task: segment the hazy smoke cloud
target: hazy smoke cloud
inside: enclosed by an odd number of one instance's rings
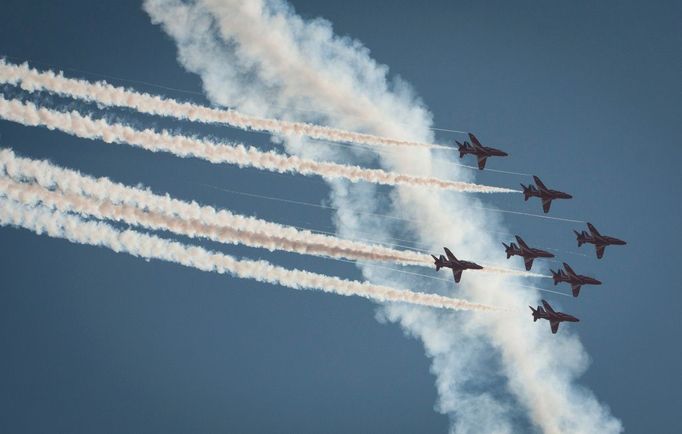
[[[212,102],[262,116],[321,122],[336,127],[431,144],[430,114],[403,83],[387,80],[387,68],[374,62],[360,42],[334,36],[330,23],[323,20],[304,21],[281,1],[202,0],[187,2],[176,0],[145,0],[145,11],[177,42],[179,59],[185,68],[200,75]],[[525,421],[546,432],[589,433],[619,432],[623,427],[590,392],[575,383],[587,366],[587,356],[578,339],[567,330],[555,336],[523,316],[517,317],[449,314],[410,306],[387,306],[380,311],[380,318],[400,323],[407,333],[422,340],[431,362],[439,395],[438,410],[450,415],[454,432],[509,432],[526,430]],[[390,212],[421,222],[401,228],[417,235],[419,242],[431,245],[435,251],[446,242],[453,250],[467,252],[467,256],[484,258],[491,264],[504,264],[504,254],[489,233],[502,227],[494,214],[479,208],[475,197],[443,192],[428,193],[402,185],[392,193],[390,209],[377,209],[382,203],[374,186],[365,184],[350,185],[331,181],[332,197],[339,210],[336,221],[340,235],[352,235],[363,227],[390,239],[392,227],[360,211]],[[512,306],[536,301],[537,292],[521,287],[519,278],[472,272],[458,289],[470,299]],[[455,176],[466,180],[466,175],[434,160],[428,150],[419,150],[382,156],[381,163],[387,171],[407,171],[425,176]],[[333,156],[353,161],[357,155],[319,146],[308,147],[306,141],[286,138],[287,149],[303,156]],[[364,275],[374,282],[395,282],[396,276],[376,268],[363,267]],[[450,294],[452,285],[433,285],[432,291]]]

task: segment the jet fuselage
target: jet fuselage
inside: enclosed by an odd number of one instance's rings
[[[600,234],[596,228],[592,224],[588,222],[587,225],[590,232],[585,231],[577,232],[579,231],[574,231],[577,237],[578,247],[582,246],[584,244],[591,244],[595,245],[597,256],[600,260],[602,258],[606,247],[610,245],[627,245],[626,241],[613,237]]]

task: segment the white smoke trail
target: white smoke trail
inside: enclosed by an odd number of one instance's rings
[[[359,42],[334,36],[330,23],[323,20],[303,21],[282,1],[197,0],[189,3],[176,0],[144,0],[145,11],[176,41],[182,66],[200,75],[211,102],[270,117],[309,119],[310,109],[325,113],[328,125],[430,143],[430,116],[403,83],[389,83],[386,78],[387,68],[374,62]],[[451,416],[453,432],[509,432],[528,431],[527,422],[546,432],[612,433],[622,429],[619,421],[588,391],[575,383],[585,370],[587,357],[577,338],[565,333],[553,336],[530,321],[497,317],[444,315],[412,307],[388,306],[382,310],[383,317],[401,324],[407,332],[422,340],[432,363],[439,395],[438,410]],[[504,264],[504,259],[487,233],[500,225],[496,217],[486,210],[471,209],[479,204],[472,197],[445,198],[442,194],[424,195],[414,188],[398,187],[393,198],[397,215],[417,218],[421,223],[408,227],[435,250],[445,238],[451,246],[477,256],[488,257],[490,262]],[[375,189],[369,185],[344,185],[331,181],[341,235],[352,235],[360,228],[372,228],[376,236],[390,237],[390,229],[379,219],[359,212],[377,211]],[[501,299],[513,305],[539,295],[532,290],[517,287],[513,279],[478,273],[459,287],[476,300]],[[383,156],[382,164],[390,170],[414,170],[423,175],[442,173],[464,177],[456,168],[445,168],[421,150],[408,155]],[[306,147],[304,141],[285,138],[289,150],[307,155],[339,155],[339,150]],[[514,399],[483,386],[481,378],[503,380]],[[389,283],[395,276],[368,266],[362,273]],[[499,356],[499,365],[490,359],[494,349]],[[526,410],[527,420],[522,419],[519,409]]]
[[[120,231],[105,223],[84,221],[78,217],[50,211],[41,207],[27,207],[6,199],[0,199],[0,225],[18,226],[42,234],[57,238],[63,238],[75,243],[106,247],[118,253],[122,252],[147,259],[157,259],[175,263],[205,271],[210,271],[279,285],[295,289],[318,289],[326,292],[349,296],[353,295],[381,302],[391,301],[454,310],[467,310],[489,312],[504,310],[497,307],[431,294],[400,289],[363,282],[351,281],[296,269],[291,270],[276,266],[264,261],[239,260],[227,255],[137,232],[130,230]]]
[[[380,246],[344,240],[335,237],[310,233],[264,221],[241,216],[230,215],[222,220],[220,225],[208,224],[199,219],[185,219],[151,211],[146,211],[134,206],[117,204],[107,200],[96,200],[75,194],[50,191],[38,185],[21,183],[0,175],[0,193],[17,202],[27,205],[40,205],[63,212],[71,212],[103,219],[118,221],[155,230],[166,230],[192,238],[199,237],[227,244],[242,244],[253,247],[294,252],[298,253],[356,260],[387,261],[399,263],[403,265],[431,265],[430,257],[417,252],[392,249]]]
[[[210,141],[191,137],[171,134],[167,130],[159,133],[149,129],[139,130],[117,123],[111,124],[102,119],[96,120],[74,111],[67,113],[37,107],[32,103],[6,99],[0,96],[0,118],[29,126],[42,126],[57,130],[83,138],[100,139],[108,143],[112,142],[129,144],[154,152],[169,152],[180,157],[192,157],[201,158],[216,164],[220,163],[235,164],[241,167],[249,167],[281,173],[294,172],[306,175],[315,174],[327,179],[345,178],[353,182],[363,181],[388,185],[408,185],[451,190],[461,192],[492,193],[516,193],[518,190],[465,183],[434,178],[387,172],[380,169],[371,169],[328,162],[322,162],[270,152],[265,152],[239,144],[231,145],[214,143]]]
[[[187,220],[158,213],[145,211],[133,206],[117,204],[107,201],[98,201],[82,196],[67,193],[53,192],[34,184],[19,183],[0,176],[0,194],[25,205],[40,205],[63,212],[74,212],[82,215],[122,222],[155,230],[165,230],[192,238],[199,237],[227,244],[239,244],[271,250],[281,250],[299,253],[357,260],[386,261],[396,262],[405,265],[424,265],[425,255],[414,252],[393,250],[389,248],[342,240],[334,237],[302,232],[292,228],[280,227],[280,232],[289,232],[291,237],[280,236],[269,233],[261,227],[256,231],[241,229],[229,224],[218,225],[210,225],[194,219]],[[238,215],[231,220],[243,220]]]
[[[220,123],[246,130],[266,132],[287,135],[299,135],[317,139],[366,145],[399,146],[454,150],[448,146],[403,140],[348,131],[300,122],[293,122],[255,117],[232,110],[218,109],[148,94],[114,86],[103,81],[92,83],[85,80],[67,78],[60,72],[41,72],[25,64],[15,65],[0,59],[0,82],[19,86],[26,91],[46,91],[103,105],[129,108],[145,113],[207,123]]]
[[[432,257],[416,251],[395,249],[378,245],[346,240],[333,236],[317,234],[283,225],[204,206],[154,194],[146,190],[115,183],[106,178],[94,179],[71,170],[58,167],[46,162],[17,157],[11,150],[2,149],[0,153],[0,191],[13,200],[28,205],[38,204],[64,212],[74,212],[103,219],[110,219],[155,230],[165,230],[190,237],[200,237],[223,243],[242,244],[253,247],[356,260],[389,261],[405,265],[415,265],[432,267]],[[480,271],[522,275],[533,277],[547,277],[542,275],[519,270],[487,267]],[[25,180],[39,185],[26,185]]]

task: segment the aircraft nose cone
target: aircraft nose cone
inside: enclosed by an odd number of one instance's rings
[[[570,194],[566,194],[566,198],[568,199],[572,199],[574,197]]]
[[[601,285],[602,283],[602,282],[596,279],[595,278],[593,284],[596,285]]]

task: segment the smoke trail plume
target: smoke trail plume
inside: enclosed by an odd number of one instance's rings
[[[354,260],[389,261],[405,265],[432,266],[432,258],[420,252],[394,249],[378,245],[346,240],[333,236],[318,234],[283,225],[204,206],[154,194],[149,191],[113,182],[106,178],[94,179],[71,170],[57,167],[47,162],[17,157],[11,150],[3,149],[0,153],[0,190],[11,199],[29,206],[38,204],[64,212],[74,212],[103,219],[110,219],[155,230],[165,230],[190,237],[200,237],[223,243],[242,244],[253,247]],[[540,277],[545,276],[520,270],[487,267],[480,271]],[[38,183],[30,186],[22,182]]]
[[[113,203],[107,200],[96,200],[75,194],[50,191],[38,185],[20,183],[0,175],[0,194],[25,205],[40,205],[63,212],[74,212],[82,215],[122,222],[155,230],[165,230],[192,238],[199,237],[227,244],[241,244],[253,247],[287,251],[298,253],[356,260],[387,261],[408,265],[423,265],[431,258],[417,252],[396,250],[380,246],[344,240],[335,237],[313,233],[241,216],[231,216],[218,225],[205,223],[198,219],[186,219],[143,210],[134,206]]]
[[[122,252],[148,259],[157,259],[175,263],[205,271],[210,271],[279,285],[295,289],[318,289],[326,292],[349,296],[353,295],[381,302],[400,302],[452,310],[466,310],[486,312],[499,311],[500,308],[437,295],[400,289],[363,282],[351,281],[296,269],[291,270],[276,266],[264,261],[239,260],[227,255],[137,232],[131,230],[119,231],[105,223],[84,221],[77,217],[57,212],[51,212],[41,207],[26,207],[6,199],[0,199],[0,225],[8,225],[17,226],[56,238],[63,238],[75,243],[105,247],[118,252]]]
[[[246,130],[265,132],[276,134],[304,136],[317,139],[366,145],[413,147],[431,149],[455,149],[447,146],[404,140],[354,132],[301,122],[293,122],[255,117],[233,110],[218,109],[148,94],[114,86],[103,81],[92,83],[88,81],[63,77],[61,72],[56,73],[51,71],[41,72],[25,64],[15,65],[0,59],[0,82],[19,86],[26,91],[46,91],[103,105],[129,108],[145,113],[207,123],[219,123]]]
[[[232,145],[215,143],[197,138],[172,134],[167,131],[157,132],[149,129],[139,130],[117,123],[111,124],[102,119],[96,120],[74,111],[67,113],[37,107],[32,103],[6,99],[0,96],[0,118],[29,126],[42,126],[57,130],[83,138],[100,139],[108,143],[124,143],[154,152],[169,152],[180,157],[196,157],[215,163],[235,164],[241,167],[249,167],[281,173],[293,172],[305,175],[315,174],[327,179],[345,178],[353,182],[363,181],[387,185],[407,185],[450,190],[461,192],[490,193],[514,193],[516,190],[434,178],[387,172],[380,169],[371,169],[328,162],[319,162],[294,156],[288,156],[272,152],[265,152],[239,144]]]
[[[377,64],[360,42],[335,36],[330,23],[321,19],[303,20],[282,0],[194,0],[145,0],[144,7],[154,22],[176,41],[180,63],[188,70],[199,74],[211,102],[267,117],[311,121],[310,110],[318,112],[326,125],[426,143],[432,142],[431,115],[403,82],[387,80],[387,67]],[[410,306],[387,306],[381,309],[380,317],[400,324],[407,333],[421,340],[431,361],[439,397],[437,409],[451,418],[453,432],[527,432],[531,426],[546,432],[614,433],[622,429],[620,422],[588,390],[576,383],[587,367],[587,356],[577,337],[566,333],[553,336],[524,319],[477,315],[446,315]],[[400,186],[393,191],[391,210],[379,209],[375,186],[364,184],[347,185],[330,180],[339,234],[352,236],[363,229],[371,229],[375,237],[390,238],[392,227],[367,212],[390,213],[420,221],[400,228],[408,231],[436,250],[445,241],[455,249],[502,267],[505,261],[489,231],[501,228],[499,217],[479,207],[478,199],[459,195],[453,199],[439,193],[426,195],[410,186]],[[485,273],[473,274],[459,288],[466,297],[477,301],[502,300],[512,306],[539,296],[535,290],[518,287],[520,278]],[[428,151],[419,149],[408,154],[381,154],[381,165],[387,170],[410,170],[423,176],[444,175],[467,179],[468,174],[434,160]],[[305,156],[330,156],[354,162],[356,154],[322,146],[308,147],[306,141],[284,137],[288,151]],[[364,275],[374,281],[390,284],[396,280],[393,274],[375,267],[363,267]],[[451,294],[452,286],[433,283],[433,290]],[[550,346],[554,351],[537,351]]]

